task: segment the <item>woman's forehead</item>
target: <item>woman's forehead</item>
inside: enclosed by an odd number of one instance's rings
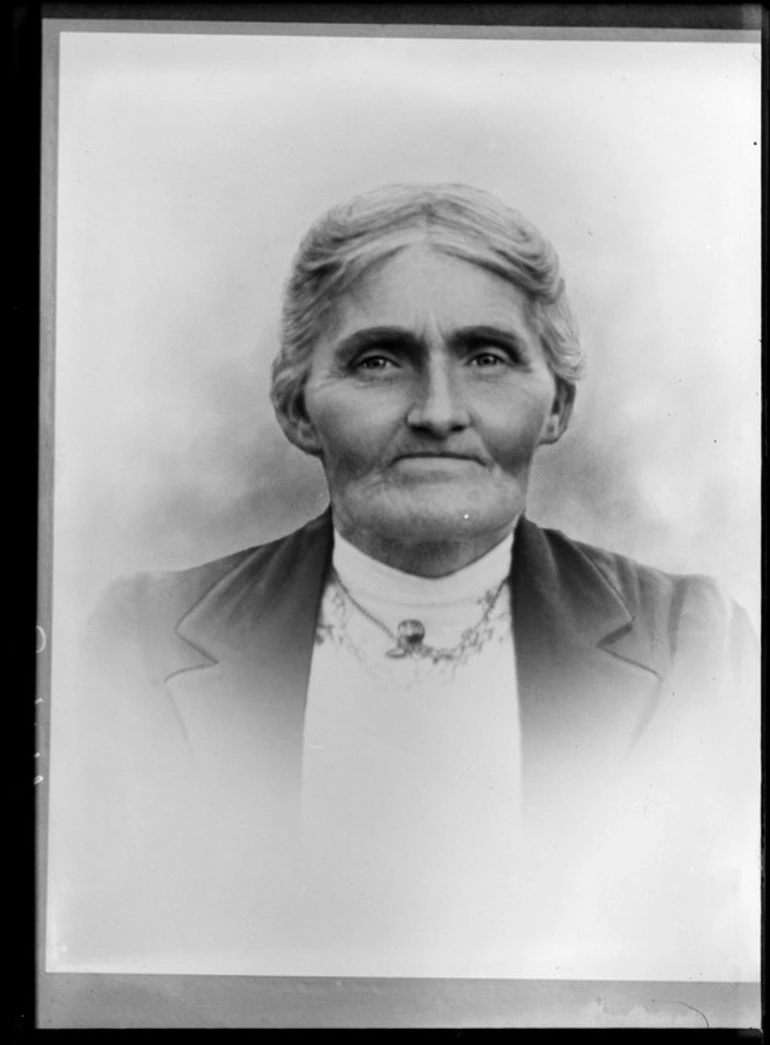
[[[365,323],[413,326],[432,320],[443,326],[461,326],[487,322],[514,322],[518,327],[527,322],[529,300],[525,292],[508,280],[479,263],[457,256],[425,239],[408,246],[370,266],[349,286],[337,296],[334,309],[337,328]]]

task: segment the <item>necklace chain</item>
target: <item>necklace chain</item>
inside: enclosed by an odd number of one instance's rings
[[[350,602],[362,615],[381,630],[396,644],[394,648],[387,651],[387,657],[400,658],[407,656],[429,658],[435,663],[447,660],[456,660],[470,647],[476,644],[481,630],[487,622],[505,585],[507,578],[503,579],[497,588],[487,592],[481,601],[484,607],[482,615],[476,624],[464,629],[460,640],[454,647],[446,648],[434,647],[424,643],[425,628],[421,620],[407,619],[400,622],[396,634],[383,622],[358,602],[343,582],[338,572],[334,569],[334,577],[339,587]]]

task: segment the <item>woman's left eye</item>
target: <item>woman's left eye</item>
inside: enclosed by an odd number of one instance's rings
[[[508,361],[502,353],[487,351],[475,353],[469,360],[471,365],[487,369],[505,365]]]

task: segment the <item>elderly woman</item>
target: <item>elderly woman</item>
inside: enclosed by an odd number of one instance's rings
[[[651,911],[690,911],[693,925],[722,895],[698,874],[753,823],[733,773],[737,757],[749,756],[739,702],[753,659],[745,615],[707,578],[669,575],[538,527],[524,515],[530,471],[537,448],[557,442],[568,426],[583,360],[555,250],[523,217],[486,193],[460,185],[392,185],[372,191],[332,209],[313,226],[299,248],[285,292],[281,349],[273,367],[272,403],[289,441],[321,462],[329,487],[330,511],[282,539],[182,573],[145,575],[116,585],[89,634],[88,736],[96,739],[101,813],[91,815],[89,867],[103,892],[132,898],[105,921],[80,913],[80,953],[176,954],[206,953],[220,971],[401,972],[502,974],[514,940],[566,935],[582,905],[595,932],[606,912],[581,891],[630,844],[669,899],[643,902],[644,874],[606,872],[617,896],[630,895],[645,927]],[[635,940],[627,912],[609,934],[609,954]],[[554,867],[565,860],[581,869],[560,878]],[[331,966],[321,957],[332,941],[337,949]],[[695,947],[709,947],[708,922]],[[668,944],[681,954],[683,929]],[[86,781],[81,800],[94,809]]]

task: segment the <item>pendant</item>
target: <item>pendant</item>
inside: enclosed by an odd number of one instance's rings
[[[407,619],[399,623],[397,630],[397,646],[387,652],[387,656],[396,659],[416,654],[420,652],[425,633],[425,627],[421,621],[416,619]]]

